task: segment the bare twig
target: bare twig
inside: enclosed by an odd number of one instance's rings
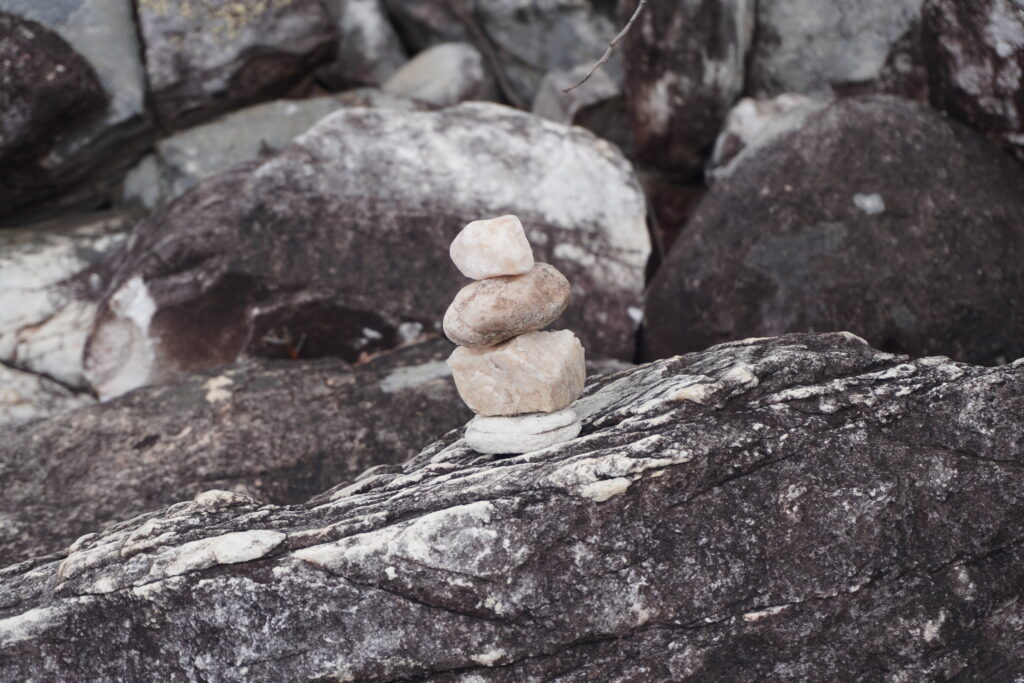
[[[563,93],[567,93],[580,86],[586,82],[595,72],[599,68],[606,63],[611,57],[615,48],[624,38],[631,29],[637,18],[646,4],[648,0],[640,0],[634,12],[622,30],[613,38],[608,47],[601,57],[590,69],[583,79],[568,88],[563,89]]]

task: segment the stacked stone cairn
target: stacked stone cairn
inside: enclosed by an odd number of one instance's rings
[[[471,447],[484,454],[514,454],[531,452],[578,436],[581,422],[570,406],[583,391],[585,376],[584,348],[571,330],[540,331],[560,316],[570,302],[570,282],[552,265],[536,262],[520,220],[513,215],[469,223],[451,243],[450,256],[461,273],[476,281],[461,289],[445,314],[443,324],[446,336],[459,346],[448,360],[458,392],[466,404],[477,414],[467,426],[465,437]]]

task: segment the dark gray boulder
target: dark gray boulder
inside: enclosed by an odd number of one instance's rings
[[[0,571],[0,678],[197,680],[748,680],[771,677],[787,680],[938,679],[1009,680],[1024,673],[1024,607],[1019,600],[1024,578],[1024,422],[1024,365],[978,368],[935,357],[913,361],[872,350],[850,334],[747,340],[609,375],[589,388],[576,406],[585,419],[581,437],[539,452],[508,458],[477,455],[454,432],[403,466],[375,471],[308,504],[280,508],[227,492],[212,492],[81,539],[66,550]]]
[[[459,399],[444,360],[454,347],[445,340],[433,340],[400,349],[354,367],[334,358],[317,361],[265,361],[193,375],[171,383],[141,389],[113,401],[0,433],[0,555],[4,564],[58,550],[81,535],[217,487],[279,504],[299,503],[372,467],[401,463],[447,431],[465,423],[472,415]]]
[[[444,310],[465,281],[450,262],[447,248],[458,231],[469,221],[513,212],[522,219],[538,260],[555,265],[574,284],[574,298],[562,321],[577,333],[593,356],[632,359],[649,247],[644,198],[631,167],[618,150],[584,130],[560,125],[500,105],[473,103],[434,112],[358,109],[335,112],[274,155],[207,179],[138,226],[125,250],[105,266],[112,282],[85,353],[89,381],[101,396],[113,396],[147,383],[250,356],[286,357],[298,350],[303,358],[337,354],[351,362],[365,352],[390,348],[424,331],[439,330]]]
[[[744,0],[716,0],[698,3],[680,3],[673,0],[651,0],[644,8],[623,42],[626,100],[631,119],[636,158],[647,166],[683,176],[699,174],[731,105],[744,89],[747,56],[753,36],[755,4]],[[621,0],[618,13],[622,24],[627,21],[637,6],[637,0]]]
[[[706,195],[649,287],[646,300],[643,353],[646,358],[665,357],[741,336],[848,329],[884,349],[920,355],[939,353],[978,363],[1002,362],[1024,356],[1024,170],[982,137],[923,105],[890,96],[840,100],[806,117],[804,126],[774,138],[741,160],[729,176],[718,181]]]
[[[926,25],[925,46],[929,67],[931,103],[954,118],[974,127],[1009,149],[1019,159],[1024,161],[1024,6],[1009,0],[979,0],[968,4],[950,0],[926,0],[924,7]]]
[[[0,216],[11,213],[22,206],[54,192],[43,158],[56,141],[100,115],[107,103],[107,97],[94,71],[87,61],[56,33],[37,23],[0,10]]]
[[[246,3],[229,0],[162,0],[158,2],[135,0],[137,21],[144,45],[145,65],[151,101],[160,123],[166,128],[179,128],[228,110],[281,95],[312,71],[316,66],[332,59],[337,47],[337,30],[325,6],[317,0],[270,0]]]

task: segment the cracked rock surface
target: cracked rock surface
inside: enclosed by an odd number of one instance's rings
[[[120,678],[144,675],[162,680],[502,680],[859,679],[944,679],[1009,680],[1024,673],[1019,644],[1024,636],[1024,458],[1024,363],[984,369],[936,357],[913,360],[873,350],[851,334],[750,339],[626,370],[594,381],[574,407],[585,424],[579,439],[510,459],[476,454],[453,432],[402,466],[381,468],[305,504],[279,508],[228,492],[213,492],[108,528],[60,552],[0,570],[0,678]]]

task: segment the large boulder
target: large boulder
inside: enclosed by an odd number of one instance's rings
[[[0,330],[0,362],[30,372],[42,374],[71,388],[84,389],[87,385],[83,376],[82,357],[86,339],[92,327],[98,303],[104,289],[104,278],[96,269],[125,243],[130,229],[141,216],[136,212],[125,209],[71,216],[0,231]]]
[[[338,30],[338,49],[333,61],[321,67],[317,72],[317,78],[336,90],[365,86],[380,86],[407,60],[406,52],[397,33],[386,16],[381,0],[325,0],[325,5]]]
[[[340,111],[325,119],[277,155],[206,180],[138,226],[127,249],[106,265],[112,281],[85,355],[91,382],[104,397],[182,373],[231,362],[245,356],[337,355],[353,361],[363,352],[392,347],[425,329],[438,330],[445,307],[465,281],[448,260],[448,244],[470,220],[511,213],[524,220],[538,260],[555,265],[574,285],[574,300],[562,320],[579,335],[592,355],[632,359],[649,246],[644,200],[630,165],[613,146],[578,128],[566,127],[498,105],[473,103],[435,112],[358,109]]]
[[[372,467],[402,463],[447,431],[465,423],[472,415],[459,399],[445,359],[454,347],[445,340],[433,340],[396,350],[355,368],[335,358],[311,361],[265,361],[188,376],[177,381],[141,389],[117,400],[2,432],[0,452],[0,556],[4,564],[58,550],[82,535],[216,487],[278,504],[300,503]],[[5,396],[19,387],[12,384],[0,392],[0,420],[15,409],[6,407]]]
[[[0,221],[23,222],[26,212],[57,213],[66,207],[95,202],[109,194],[116,176],[142,154],[150,124],[145,107],[145,78],[131,0],[0,0],[0,10],[36,22],[57,34],[89,63],[106,95],[106,105],[97,118],[78,121],[47,141],[51,144],[42,163],[39,192],[20,194],[14,204],[0,209]],[[79,81],[65,94],[80,92],[85,82]],[[2,108],[5,116],[14,111],[6,105]],[[36,53],[34,59],[42,59],[42,54]],[[32,206],[44,201],[42,206]]]
[[[337,48],[337,30],[324,5],[318,0],[269,0],[264,2],[242,3],[231,0],[162,0],[158,2],[135,0],[139,29],[143,39],[146,71],[152,103],[160,123],[167,128],[179,128],[228,110],[281,95],[318,65],[331,59]]]
[[[1024,606],[1019,598],[1024,578],[1024,452],[1024,365],[980,369],[936,357],[913,361],[872,350],[852,335],[832,334],[739,342],[613,374],[592,386],[576,406],[585,424],[580,438],[530,454],[512,457],[480,456],[455,432],[402,466],[373,472],[306,505],[277,508],[228,491],[213,492],[84,537],[66,550],[0,571],[0,679],[119,679],[138,675],[163,680],[757,680],[945,679],[966,673],[981,680],[1010,680],[1023,674]]]
[[[383,92],[398,96],[411,98],[435,107],[444,107],[470,100],[492,100],[497,98],[496,87],[485,65],[483,56],[469,43],[441,43],[425,50],[410,60],[392,75],[382,86]]]
[[[788,92],[810,94],[885,92],[921,99],[927,95],[927,72],[922,54],[921,8],[923,0],[849,0],[842,2],[822,2],[818,0],[759,0],[756,4],[757,20],[757,39],[750,58],[747,91],[763,98]]]
[[[683,176],[699,174],[731,105],[744,89],[747,56],[753,35],[755,13],[753,3],[746,0],[721,0],[681,3],[676,0],[649,0],[624,40],[624,51],[626,100],[631,119],[636,157],[646,165]],[[637,6],[637,0],[622,0],[619,4],[620,20],[627,21]]]
[[[483,53],[493,55],[490,67],[499,69],[506,96],[514,104],[528,108],[545,74],[550,70],[570,68],[582,63],[592,63],[600,57],[615,33],[611,20],[593,11],[588,0],[489,0],[485,2],[472,2],[444,0],[383,0],[400,34],[415,52],[439,43],[455,41],[472,42]]]
[[[45,376],[19,370],[0,362],[0,427],[24,423],[48,417],[70,410],[95,403],[95,399],[87,393],[75,391]]]
[[[251,106],[165,137],[156,143],[154,153],[143,159],[126,175],[122,197],[129,202],[153,209],[179,196],[201,180],[227,170],[242,162],[272,155],[326,116],[343,107],[367,106],[414,110],[427,108],[411,100],[369,88],[352,90],[341,94],[295,100],[277,100]]]
[[[55,32],[37,23],[0,11],[0,215],[7,214],[36,198],[52,193],[49,177],[42,158],[57,140],[99,115],[107,103],[106,95],[92,67]]]
[[[848,329],[882,348],[915,354],[939,353],[978,363],[1002,362],[1024,354],[1024,169],[977,134],[920,104],[887,96],[840,100],[808,116],[803,127],[770,140],[710,189],[648,289],[645,312],[644,357],[665,357],[740,336]]]
[[[927,0],[924,7],[926,21],[925,46],[929,66],[931,103],[951,116],[980,130],[1012,151],[1020,160],[1024,161],[1024,6],[1009,0],[978,0],[969,4],[950,0]]]

